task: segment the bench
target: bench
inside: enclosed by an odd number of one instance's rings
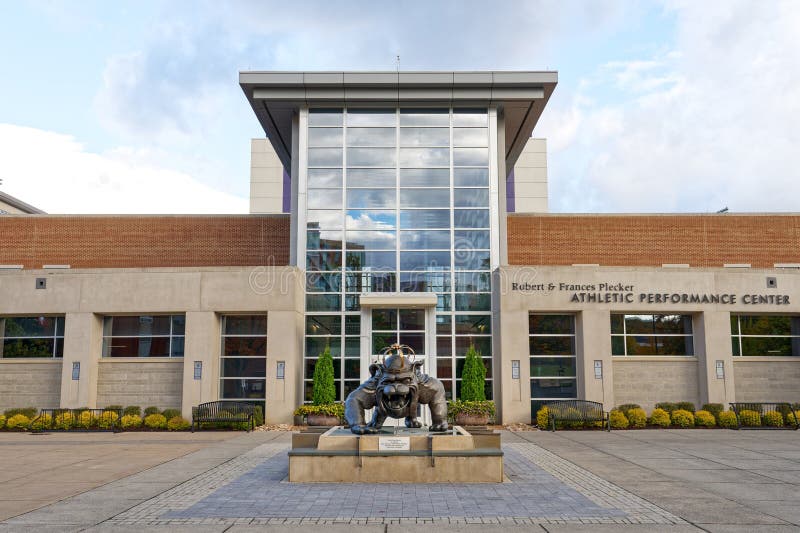
[[[737,429],[789,429],[796,430],[800,427],[797,420],[800,415],[800,409],[793,409],[791,404],[784,402],[737,402],[729,404],[736,416],[737,422]]]
[[[544,405],[548,410],[549,423],[553,431],[556,431],[556,422],[601,422],[603,428],[610,431],[609,414],[603,410],[603,404],[596,402],[580,400],[559,400],[549,402]]]
[[[215,401],[201,404],[192,408],[192,432],[194,432],[196,426],[199,431],[202,423],[248,423],[249,427],[248,432],[255,428],[254,413],[256,408],[251,404],[246,402],[232,401]]]

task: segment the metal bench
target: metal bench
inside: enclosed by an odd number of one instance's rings
[[[192,432],[194,432],[196,426],[199,431],[202,423],[248,423],[249,427],[248,432],[255,428],[255,422],[254,417],[255,407],[251,404],[246,402],[230,401],[215,401],[201,404],[192,408]]]
[[[549,423],[551,427],[552,431],[556,431],[556,422],[601,422],[603,429],[610,431],[609,414],[603,410],[603,404],[596,402],[580,400],[559,400],[546,403],[545,406],[548,410]]]
[[[122,410],[114,409],[69,409],[56,408],[52,409],[42,409],[37,417],[32,420],[30,426],[32,434],[47,431],[109,431],[116,432],[121,431],[120,419],[122,418]]]
[[[793,409],[792,405],[786,402],[736,402],[729,405],[737,417],[737,429],[789,429],[796,430],[800,427],[798,420],[800,409]]]

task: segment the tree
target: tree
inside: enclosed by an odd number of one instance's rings
[[[472,344],[467,352],[462,374],[461,388],[460,395],[462,401],[486,401],[485,390],[486,369],[480,354]]]
[[[333,360],[330,351],[330,346],[326,346],[325,350],[319,356],[315,364],[313,378],[313,405],[325,405],[335,403],[335,394],[334,373]]]

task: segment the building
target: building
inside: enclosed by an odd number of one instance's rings
[[[35,207],[28,204],[6,193],[0,192],[0,215],[15,214],[44,214],[44,212]],[[0,185],[2,184],[2,180],[0,180]]]
[[[197,403],[226,397],[265,403],[268,422],[290,422],[294,408],[310,397],[310,381],[316,356],[329,346],[334,357],[338,399],[342,399],[368,375],[368,366],[382,347],[396,341],[412,346],[450,393],[457,395],[464,355],[471,345],[480,350],[488,370],[485,393],[496,401],[501,422],[529,422],[540,402],[561,397],[602,401],[607,408],[632,401],[649,409],[657,402],[800,401],[800,214],[565,215],[547,213],[546,145],[530,136],[558,80],[554,72],[242,72],[239,84],[270,140],[252,141],[251,214],[206,216],[8,216],[0,218],[0,332],[4,336],[0,361],[0,406],[88,407],[116,404],[181,408],[186,416]]]

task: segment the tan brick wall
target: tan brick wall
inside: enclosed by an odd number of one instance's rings
[[[672,361],[650,360],[621,360],[617,357],[613,361],[613,374],[614,406],[629,403],[637,403],[649,413],[658,402],[668,402],[691,401],[699,409],[698,364],[697,360],[678,360]]]
[[[161,409],[172,408],[181,409],[183,381],[183,360],[176,362],[133,362],[101,361],[99,367],[97,397],[98,408],[110,405],[137,405],[141,407],[155,406]]]
[[[586,263],[608,266],[660,266],[667,263],[688,264],[694,267],[717,267],[733,263],[748,263],[755,267],[773,267],[775,263],[800,263],[800,215],[523,215],[508,216],[508,260],[510,265],[566,265]]]
[[[788,402],[793,403],[800,402],[800,361],[745,361],[734,359],[735,401],[744,402]]]
[[[66,216],[39,215],[35,216],[0,216],[0,234],[2,238],[0,249],[0,264],[22,264],[26,269],[40,268],[44,265],[69,265],[73,268],[128,268],[153,267],[288,265],[289,258],[290,221],[288,215],[136,216]]]
[[[0,412],[7,409],[18,407],[55,408],[60,407],[60,399],[62,371],[62,361],[58,359],[50,361],[22,362],[10,362],[6,360],[0,364]]]

